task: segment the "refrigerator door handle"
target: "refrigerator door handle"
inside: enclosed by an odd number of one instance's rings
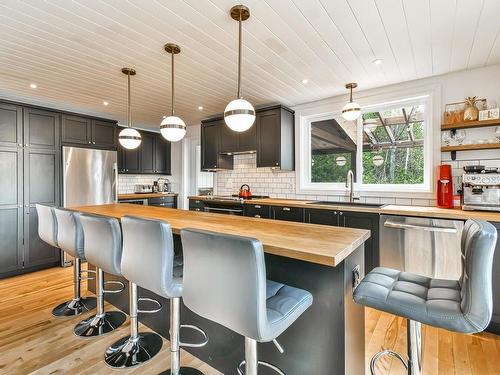
[[[424,226],[411,224],[407,224],[390,220],[391,219],[387,219],[384,223],[384,227],[390,228],[401,229],[409,229],[426,231],[433,232],[454,233],[458,233],[456,228],[443,227],[435,226]]]
[[[116,162],[114,163],[113,163],[114,181],[114,199],[113,197],[114,203],[118,203],[118,167]]]

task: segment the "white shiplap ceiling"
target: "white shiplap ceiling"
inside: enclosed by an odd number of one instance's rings
[[[165,42],[176,42],[183,50],[176,58],[176,113],[189,124],[197,123],[202,118],[221,112],[236,93],[237,23],[229,17],[229,9],[238,2],[233,0],[40,0],[0,0],[0,97],[113,118],[124,124],[126,120],[126,78],[119,70],[124,66],[133,66],[138,72],[132,79],[133,122],[138,127],[155,128],[170,109],[170,59],[163,49]],[[243,96],[255,105],[278,102],[289,106],[345,93],[344,84],[353,80],[363,89],[460,70],[500,63],[500,0],[247,0],[243,3],[251,8],[251,18],[243,24]],[[383,59],[382,65],[373,64],[374,59]],[[35,82],[38,87],[35,91],[28,86]]]

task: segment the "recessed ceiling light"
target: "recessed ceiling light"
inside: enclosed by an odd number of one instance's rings
[[[109,104],[109,102],[107,101],[103,101],[103,105],[106,106],[110,105]]]
[[[303,79],[302,82],[302,84],[307,84],[308,83],[308,79]]]
[[[30,86],[30,88],[35,89],[37,88],[37,85],[35,83],[31,83]]]
[[[376,65],[378,65],[382,64],[383,60],[379,58],[377,58],[373,60],[372,63]]]
[[[202,111],[204,109],[203,106],[198,106],[198,110]]]

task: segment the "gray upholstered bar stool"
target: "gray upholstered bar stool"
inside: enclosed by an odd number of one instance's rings
[[[53,309],[52,314],[55,316],[67,316],[67,317],[79,315],[84,312],[94,309],[96,306],[96,297],[81,297],[81,290],[82,272],[94,272],[89,270],[81,271],[81,263],[85,258],[83,244],[83,231],[79,222],[75,217],[78,213],[68,210],[60,208],[54,208],[54,213],[57,225],[56,236],[56,241],[59,248],[74,257],[73,267],[74,269],[74,296],[72,300],[62,303]]]
[[[375,268],[364,278],[353,294],[357,303],[396,315],[407,319],[407,346],[408,358],[406,362],[401,355],[391,350],[385,350],[378,353],[372,358],[370,366],[372,374],[375,374],[375,366],[378,359],[385,355],[394,356],[402,362],[410,375],[421,375],[422,368],[421,323],[460,333],[477,333],[483,331],[489,323],[492,315],[492,271],[493,257],[497,239],[497,231],[489,222],[468,220],[464,228],[461,241],[462,263],[462,275],[460,280],[451,280],[435,279],[381,267]]]
[[[120,225],[117,219],[87,214],[81,214],[74,217],[80,221],[83,230],[84,238],[84,248],[85,256],[88,262],[96,266],[96,284],[97,306],[96,315],[82,321],[75,326],[74,331],[77,336],[84,337],[93,337],[102,335],[112,331],[124,323],[126,319],[126,315],[122,312],[118,311],[104,311],[104,293],[116,293],[121,292],[124,288],[124,284],[118,281],[104,281],[104,272],[117,276],[121,276],[122,237]],[[121,288],[114,290],[105,290],[105,285],[119,285]]]
[[[275,339],[290,326],[313,302],[313,297],[309,292],[266,279],[266,268],[262,243],[256,239],[185,228],[181,233],[184,254],[183,299],[186,306],[198,315],[227,327],[245,337],[245,360],[241,362],[237,369],[239,374],[243,374],[243,366],[245,375],[257,375],[259,363],[283,375],[279,368],[267,362],[258,361],[257,350],[257,342],[274,342],[280,352],[284,352]]]
[[[203,375],[200,371],[193,368],[180,367],[180,345],[200,347],[205,345],[208,341],[206,334],[196,326],[180,326],[180,299],[182,295],[182,265],[177,265],[179,259],[175,259],[171,226],[163,221],[126,216],[121,219],[123,234],[122,274],[130,281],[130,306],[131,334],[117,341],[106,351],[105,358],[107,364],[112,367],[119,368],[136,366],[147,361],[159,352],[163,343],[160,336],[154,333],[139,333],[137,314],[143,312],[156,312],[160,309],[150,311],[138,310],[138,303],[142,300],[153,300],[146,298],[137,298],[137,289],[138,285],[170,300],[170,320],[171,368],[168,373],[176,375]],[[203,342],[196,344],[180,344],[180,327],[186,327],[194,329],[204,336]],[[147,246],[144,245],[147,240]]]

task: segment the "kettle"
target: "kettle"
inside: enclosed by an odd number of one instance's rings
[[[240,197],[238,198],[249,199],[253,196],[252,195],[249,185],[245,184],[243,184],[240,188],[238,196]]]

